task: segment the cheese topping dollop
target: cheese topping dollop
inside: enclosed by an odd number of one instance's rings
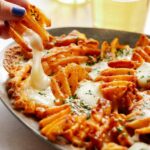
[[[147,87],[147,86],[150,82],[150,63],[145,62],[136,70],[136,74],[138,81],[139,86],[141,86],[143,88]]]
[[[54,100],[56,99],[52,92],[51,88],[50,86],[43,90],[36,89],[31,86],[31,78],[30,78],[26,80],[24,87],[24,92],[31,101],[35,101],[36,103],[41,104],[48,106],[54,106]]]
[[[100,92],[100,88],[99,88],[101,83],[99,82],[94,82],[86,80],[84,80],[80,82],[78,87],[75,93],[79,99],[83,100],[84,102],[90,106],[95,106],[99,98],[103,96],[102,95]]]

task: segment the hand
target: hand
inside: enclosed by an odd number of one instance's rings
[[[5,21],[12,20],[17,20],[24,16],[24,15],[26,12],[26,7],[27,9],[29,4],[27,0],[0,0],[0,37],[4,38],[6,38],[4,39],[9,38],[8,31],[8,27],[5,23]]]

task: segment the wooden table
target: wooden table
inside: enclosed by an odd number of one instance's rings
[[[5,107],[0,101],[0,149],[5,150],[42,150],[40,149],[46,150],[50,150],[50,148],[48,144],[35,135],[18,121]],[[90,3],[85,4],[78,7],[74,6],[70,6],[62,4],[59,3],[54,0],[29,0],[33,3],[40,7],[49,18],[51,18],[52,22],[52,27],[73,26],[81,26],[92,27],[93,22],[92,21],[92,14],[91,7]],[[144,32],[147,34],[150,34],[150,10],[149,12],[149,16],[146,23],[145,30]],[[13,40],[4,40],[0,39],[0,50],[1,50]]]

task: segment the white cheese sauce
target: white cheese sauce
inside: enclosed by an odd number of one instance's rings
[[[100,72],[108,68],[109,68],[108,63],[104,61],[100,62],[99,62],[92,66],[91,67],[92,69],[90,73],[89,74],[89,75],[93,80],[97,78],[100,74]]]
[[[52,92],[51,88],[50,87],[50,86],[43,90],[39,90],[32,87],[30,81],[30,79],[28,79],[25,84],[24,88],[24,92],[26,96],[27,96],[29,100],[34,101],[39,104],[42,104],[48,106],[54,106],[54,100],[56,99]]]
[[[150,117],[150,95],[145,93],[146,92],[140,92],[139,94],[143,97],[141,101],[140,105],[138,105],[136,106],[134,111],[136,111],[140,110],[142,113],[142,115],[138,115],[135,117],[139,119],[146,118]]]
[[[133,144],[128,150],[150,150],[150,146],[142,142],[137,142]]]
[[[80,82],[78,87],[75,93],[79,99],[83,100],[84,102],[90,106],[93,106],[91,107],[95,106],[99,98],[103,96],[102,95],[100,92],[100,88],[99,88],[101,83],[99,82],[94,82],[86,80]]]
[[[33,51],[33,60],[31,74],[31,86],[36,89],[40,90],[44,90],[44,89],[48,88],[49,84],[50,81],[48,76],[45,74],[41,63],[41,59],[43,54],[41,51],[44,49],[43,46],[42,40],[39,35],[32,31],[33,30],[28,30],[24,33],[24,37],[27,42],[31,47]]]
[[[147,83],[150,83],[150,63],[144,62],[138,69],[137,67],[136,74],[138,81],[139,86],[144,88],[145,87],[149,84]]]

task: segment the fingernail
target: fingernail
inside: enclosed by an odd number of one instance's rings
[[[25,12],[25,9],[23,8],[13,7],[12,10],[12,14],[16,16],[20,17],[24,16]]]

